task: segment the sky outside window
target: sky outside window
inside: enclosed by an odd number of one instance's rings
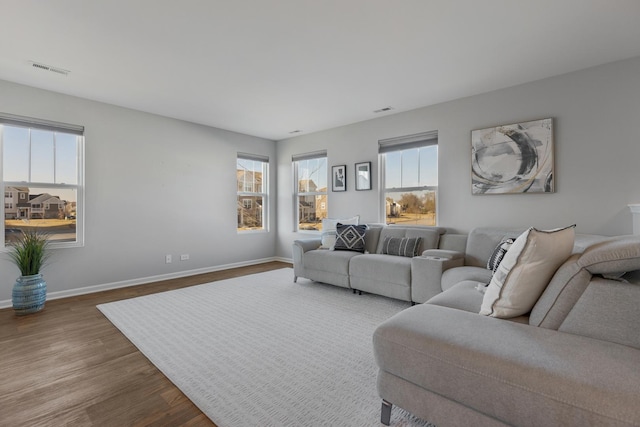
[[[437,186],[438,179],[437,156],[437,145],[399,151],[393,151],[385,154],[385,188],[389,189],[396,188],[407,188],[427,186]]]
[[[77,136],[58,132],[44,131],[35,129],[31,130],[31,136],[28,128],[14,127],[5,125],[3,131],[3,180],[11,182],[33,182],[77,185],[78,181],[77,158]]]
[[[302,192],[309,192],[327,188],[326,158],[320,158],[318,159],[314,159],[302,160],[298,162],[298,177],[299,181],[308,181],[303,183],[304,187],[299,189]],[[311,181],[316,185],[315,189],[307,187]]]

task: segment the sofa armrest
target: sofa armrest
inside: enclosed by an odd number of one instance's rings
[[[294,283],[298,277],[305,277],[303,259],[304,253],[313,250],[318,249],[321,245],[321,238],[312,238],[310,239],[302,239],[294,240],[292,247],[292,255],[294,271]]]
[[[294,240],[293,244],[294,248],[298,246],[303,253],[312,250],[317,249],[321,246],[322,242],[320,238],[312,238],[308,239],[300,239]]]
[[[411,262],[411,300],[416,303],[424,303],[432,297],[442,292],[441,282],[442,274],[447,269],[464,265],[464,255],[458,252],[448,251],[452,253],[452,257],[448,258],[443,256],[433,256],[433,255],[414,257]],[[428,250],[424,252],[436,252],[443,255],[441,250]]]
[[[451,250],[439,249],[429,249],[422,252],[422,257],[430,257],[446,259],[452,260],[453,259],[464,259],[465,254],[463,252]]]

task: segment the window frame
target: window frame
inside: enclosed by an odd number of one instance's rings
[[[236,196],[236,210],[240,202],[244,206],[245,199],[241,199],[244,197],[261,197],[263,201],[262,205],[262,227],[253,229],[240,229],[236,223],[236,231],[239,233],[263,233],[269,231],[269,180],[269,157],[260,155],[244,153],[238,152],[236,159],[236,172],[238,169],[240,160],[246,160],[262,162],[262,192],[254,191],[247,191],[246,181],[242,181],[242,186],[239,185],[238,176],[236,182],[237,195]],[[251,187],[255,190],[255,185]],[[253,203],[253,199],[249,199]],[[237,223],[237,214],[236,221]]]
[[[386,194],[389,192],[400,193],[404,192],[411,193],[421,191],[433,191],[435,194],[435,209],[434,226],[438,226],[439,194],[439,181],[436,186],[425,185],[387,188],[386,181],[386,153],[403,151],[411,149],[438,146],[438,131],[430,131],[421,133],[393,138],[379,140],[379,153],[378,157],[379,161],[379,196],[380,202],[379,206],[380,210],[379,215],[381,222],[387,224],[386,205]],[[418,159],[418,175],[420,169]]]
[[[0,112],[0,185],[5,189],[9,187],[20,187],[57,190],[70,190],[75,191],[76,217],[75,241],[50,241],[50,248],[61,248],[84,247],[84,229],[85,217],[84,210],[85,200],[84,196],[85,192],[85,162],[84,149],[85,145],[84,126],[9,114]],[[31,134],[33,130],[53,133],[54,142],[57,134],[74,135],[76,139],[76,184],[31,181],[31,176],[28,181],[9,181],[4,179],[4,126],[24,128],[29,130],[30,139],[29,144],[29,151],[33,148]],[[3,220],[3,227],[6,231],[5,218],[5,209],[4,204],[0,207]],[[27,200],[25,192],[19,192],[18,200]],[[7,245],[3,238],[0,251],[7,251]],[[54,169],[56,160],[54,154],[53,163]]]
[[[328,218],[328,197],[329,175],[328,158],[326,150],[323,150],[314,152],[296,155],[292,155],[293,191],[293,232],[297,232],[315,234],[320,234],[322,230],[314,230],[300,229],[300,197],[306,197],[310,196],[314,197],[314,200],[317,200],[317,196],[324,196],[325,200],[325,209]],[[299,161],[313,160],[314,159],[324,159],[325,163],[325,174],[326,182],[325,191],[301,192],[299,184]]]

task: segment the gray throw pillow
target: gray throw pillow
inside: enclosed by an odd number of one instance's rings
[[[382,254],[397,255],[395,256],[413,257],[418,255],[418,251],[421,243],[421,237],[413,238],[404,238],[386,237],[383,243]]]
[[[367,229],[367,225],[345,225],[338,223],[336,228],[337,232],[336,242],[334,246],[334,250],[344,250],[355,251],[364,253],[365,249],[365,242],[364,237]]]

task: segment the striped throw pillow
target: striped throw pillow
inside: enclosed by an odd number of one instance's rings
[[[506,239],[502,240],[494,250],[491,256],[487,262],[487,269],[488,269],[495,273],[499,265],[507,252],[515,241],[511,238]]]
[[[386,237],[383,243],[382,254],[396,255],[397,256],[412,257],[417,256],[421,242],[422,237],[412,238],[404,238]]]

